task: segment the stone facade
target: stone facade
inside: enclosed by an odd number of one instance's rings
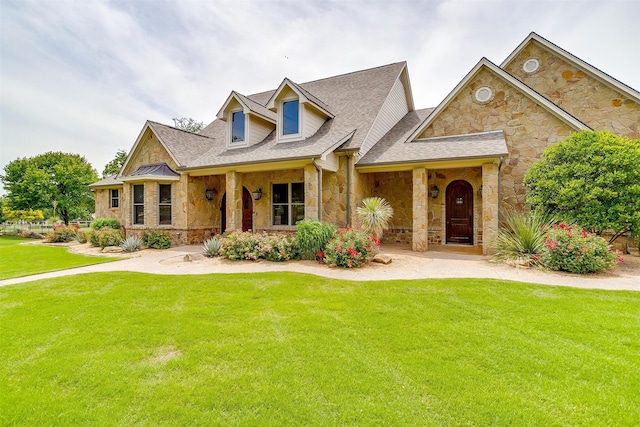
[[[640,138],[640,105],[616,88],[597,79],[555,54],[536,42],[530,42],[511,62],[505,70],[513,75],[592,128],[599,130],[605,130],[634,139]],[[532,73],[524,72],[523,65],[528,59],[536,59],[539,63],[539,69]]]

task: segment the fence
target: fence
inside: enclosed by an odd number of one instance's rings
[[[42,234],[46,234],[52,231],[54,226],[60,223],[52,223],[45,221],[36,221],[34,222],[20,221],[8,222],[0,223],[0,233],[4,234],[7,233],[14,233],[20,230],[25,229]],[[77,225],[82,228],[90,226],[91,221],[70,221],[70,225]]]

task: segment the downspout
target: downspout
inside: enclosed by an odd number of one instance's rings
[[[322,168],[317,163],[315,158],[312,158],[312,163],[315,167],[318,173],[317,183],[318,189],[317,188],[318,208],[318,221],[322,221]]]
[[[351,215],[350,202],[351,196],[350,198],[351,190],[351,157],[350,153],[347,153],[347,158],[346,179],[347,183],[346,188],[347,186],[346,201],[346,224],[347,228],[351,227]]]
[[[503,165],[503,156],[501,156],[500,159],[498,169],[498,219],[500,225],[501,223],[501,172],[500,174],[502,163]]]

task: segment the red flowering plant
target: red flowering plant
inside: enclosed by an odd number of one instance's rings
[[[601,271],[614,267],[618,261],[623,261],[621,257],[612,250],[605,239],[590,233],[581,228],[562,223],[555,224],[546,230],[545,243],[540,255],[540,261],[543,266],[552,270],[576,273],[589,273]]]
[[[375,239],[369,234],[361,230],[346,228],[337,230],[333,237],[328,243],[324,252],[324,262],[333,267],[355,268],[369,263],[374,255]]]
[[[62,224],[53,226],[53,232],[47,234],[46,238],[47,242],[52,243],[70,242],[76,238],[76,233],[80,226],[74,225],[67,225]]]

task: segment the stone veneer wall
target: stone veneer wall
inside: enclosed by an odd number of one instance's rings
[[[345,156],[339,156],[339,167],[337,172],[333,172],[324,170],[322,178],[322,221],[334,224],[341,229],[347,226],[347,172],[348,158]]]
[[[123,225],[123,212],[125,211],[124,206],[122,203],[122,195],[123,189],[118,187],[119,193],[119,208],[110,208],[110,189],[104,188],[99,188],[94,191],[95,205],[95,218],[117,218]]]
[[[543,151],[550,145],[564,139],[575,130],[553,115],[489,70],[484,68],[466,85],[447,107],[419,137],[433,137],[499,130],[503,130],[510,155],[505,158],[500,174],[501,184],[501,209],[524,210],[526,192],[522,184],[523,177],[533,163],[540,158]],[[493,96],[487,103],[480,103],[475,98],[475,91],[484,85],[492,89]]]
[[[620,91],[611,86],[600,81],[559,57],[536,42],[528,44],[513,60],[505,70],[510,73],[592,128],[598,130],[605,130],[634,139],[640,138],[640,105]],[[537,59],[540,65],[537,71],[527,74],[523,69],[523,64],[529,59]]]
[[[371,197],[380,197],[386,199],[394,210],[394,214],[392,219],[389,224],[389,229],[384,232],[382,240],[383,243],[405,244],[411,244],[412,234],[412,226],[413,220],[412,215],[413,191],[412,187],[413,183],[412,171],[400,171],[398,172],[376,173],[371,174],[370,182],[372,180],[371,193]]]

